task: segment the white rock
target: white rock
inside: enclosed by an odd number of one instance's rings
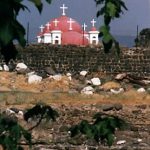
[[[62,79],[62,75],[58,74],[59,75],[53,75],[52,78],[56,81],[60,81]]]
[[[117,89],[119,90],[111,89],[110,88],[110,92],[114,94],[118,94],[124,92],[124,89],[122,88]]]
[[[67,73],[66,75],[70,81],[72,80],[72,76],[71,73]]]
[[[9,71],[9,67],[5,64],[3,65],[4,71]]]
[[[86,86],[88,87],[83,88],[81,91],[82,94],[91,95],[94,93],[94,88],[90,86]]]
[[[6,110],[6,114],[9,115],[14,114],[16,113],[12,110],[8,108]]]
[[[21,69],[27,69],[28,68],[27,65],[26,65],[23,63],[19,63],[16,65],[16,69],[17,71]]]
[[[87,76],[85,75],[89,72],[85,71],[81,71],[80,74],[80,75],[85,76]]]
[[[3,71],[3,67],[1,65],[0,67],[0,71]]]
[[[27,75],[28,77],[35,74],[35,71],[27,73]]]
[[[138,142],[142,142],[142,139],[137,139]]]
[[[101,85],[101,82],[99,78],[92,78],[91,81],[93,85],[97,86]]]
[[[40,83],[42,81],[42,77],[37,75],[30,75],[28,78],[28,82],[29,84],[33,84]]]
[[[147,91],[143,88],[139,88],[137,91],[138,93],[142,93]]]
[[[126,140],[119,140],[121,141],[117,141],[117,145],[125,144],[126,142]]]
[[[120,74],[116,75],[115,79],[117,80],[121,80],[127,76],[127,74],[125,73]]]

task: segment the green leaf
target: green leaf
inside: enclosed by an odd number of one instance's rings
[[[106,8],[109,15],[110,16],[113,18],[114,18],[117,12],[117,8],[116,8],[115,4],[111,3],[113,2],[109,2],[106,4]]]
[[[34,4],[39,11],[41,13],[43,6],[42,2],[40,1],[42,0],[28,0],[31,1],[33,4],[34,2]]]
[[[108,33],[109,34],[104,34],[103,39],[102,39],[105,44],[107,44],[111,41],[113,41],[113,39],[112,35]]]
[[[107,137],[106,136],[108,146],[112,146],[112,145],[114,141],[114,135],[112,134],[108,134]]]

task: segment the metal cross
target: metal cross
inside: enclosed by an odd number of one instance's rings
[[[64,3],[63,6],[59,8],[63,10],[63,11],[62,15],[65,16],[66,15],[65,10],[69,8],[64,6],[66,5]]]
[[[69,21],[66,22],[69,23],[69,30],[72,30],[72,25],[75,21],[72,20],[74,19],[70,18]]]
[[[43,32],[44,26],[42,24],[39,28],[41,29],[41,32]]]
[[[82,25],[84,32],[86,30],[87,26],[85,23]]]
[[[50,25],[49,21],[46,25],[47,29],[50,30],[51,23]]]
[[[94,19],[91,21],[93,28],[95,25],[96,21]]]
[[[56,18],[53,22],[55,26],[56,27],[57,27],[59,22]]]

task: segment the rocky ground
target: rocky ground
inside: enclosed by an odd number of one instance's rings
[[[1,111],[4,111],[8,108],[18,108],[23,110],[30,107],[34,105],[38,102],[43,102],[51,106],[58,111],[59,117],[55,122],[51,122],[47,124],[43,123],[37,128],[32,131],[32,135],[35,142],[44,142],[44,144],[38,144],[34,145],[32,149],[39,150],[106,150],[110,149],[117,150],[150,150],[150,100],[149,87],[143,87],[148,90],[144,92],[137,92],[137,89],[142,87],[141,86],[132,84],[127,81],[125,82],[117,82],[112,79],[112,77],[105,76],[101,74],[96,74],[95,77],[100,77],[102,84],[98,86],[94,86],[94,90],[93,94],[87,95],[83,94],[82,95],[80,91],[85,87],[85,81],[81,75],[78,79],[76,78],[71,81],[64,75],[60,81],[53,80],[48,78],[37,84],[28,84],[27,80],[27,76],[23,75],[19,75],[14,72],[0,72],[0,99]],[[104,112],[108,114],[112,114],[126,120],[130,126],[124,131],[116,131],[115,140],[113,146],[109,148],[108,146],[100,143],[97,143],[93,140],[87,139],[85,136],[79,135],[71,139],[68,129],[73,125],[79,123],[82,119],[86,119],[92,123],[94,114],[98,112]],[[125,89],[123,93],[115,94],[111,93],[110,89],[116,89],[122,87]],[[25,128],[29,128],[34,122],[26,124],[21,118],[20,121],[25,127]],[[114,109],[115,107],[119,107],[119,109]]]

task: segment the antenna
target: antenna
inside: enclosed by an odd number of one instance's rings
[[[136,37],[137,41],[136,42],[136,49],[138,47],[139,41],[139,26],[137,24],[137,31],[136,35],[137,33]]]
[[[28,46],[29,42],[29,21],[27,24],[27,36],[26,43]]]

